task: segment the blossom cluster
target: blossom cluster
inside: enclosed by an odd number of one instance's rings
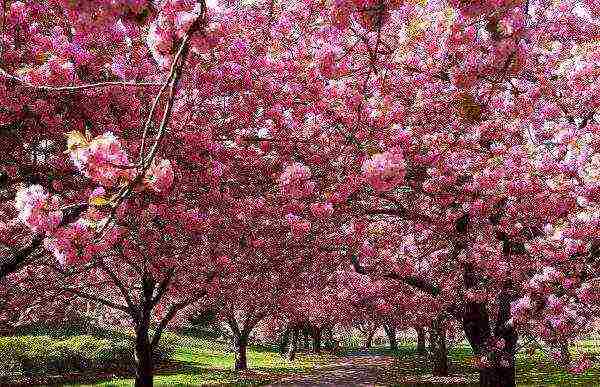
[[[59,207],[58,199],[55,197],[50,197],[43,187],[39,185],[32,185],[17,192],[15,200],[15,207],[18,212],[18,218],[35,233],[44,233],[53,231],[60,223],[62,219],[62,212]]]
[[[92,139],[90,139],[78,132],[74,131],[67,134],[67,150],[74,164],[83,175],[91,179],[95,182],[105,187],[110,188],[120,184],[129,180],[133,177],[133,170],[129,166],[129,162],[128,157],[119,140],[111,132],[107,132]]]
[[[287,165],[285,168],[279,179],[280,188],[283,194],[292,198],[299,199],[312,195],[316,186],[315,182],[311,181],[312,174],[309,168],[305,165],[299,162],[295,162]]]
[[[129,158],[120,141],[109,131],[92,139],[75,131],[67,134],[67,151],[75,165],[82,174],[104,187],[111,188],[128,183],[136,177],[137,170],[134,166],[130,165]],[[144,176],[143,185],[159,194],[165,194],[172,185],[174,178],[174,172],[170,161],[164,159],[158,160],[154,159]]]
[[[301,239],[305,237],[309,233],[311,225],[309,222],[301,218],[296,215],[290,213],[286,215],[286,219],[290,227],[291,232],[293,239]]]
[[[185,34],[200,15],[201,9],[201,4],[197,2],[186,0],[167,0],[163,6],[161,11],[156,19],[151,25],[147,37],[147,44],[153,56],[160,68],[165,69],[170,68],[174,57],[175,42]]]
[[[362,166],[363,174],[369,184],[378,192],[387,191],[400,185],[404,180],[406,173],[406,166],[401,148],[395,148],[387,152],[374,154],[369,159],[365,160]]]

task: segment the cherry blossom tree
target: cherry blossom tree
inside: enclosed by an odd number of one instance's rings
[[[187,1],[45,1],[36,2],[4,1],[1,34],[0,124],[2,207],[2,238],[10,248],[0,267],[3,276],[23,266],[43,244],[63,265],[83,265],[118,245],[122,219],[153,211],[149,205],[165,194],[169,210],[206,237],[202,246],[237,253],[240,239],[221,241],[230,231],[260,251],[261,230],[250,226],[251,233],[240,232],[248,213],[239,208],[244,198],[260,209],[264,202],[274,222],[263,230],[286,238],[262,248],[273,263],[292,255],[286,269],[317,272],[324,264],[333,270],[351,263],[355,271],[409,289],[462,323],[464,333],[479,360],[481,385],[514,384],[516,339],[531,332],[552,345],[562,347],[586,332],[598,306],[598,91],[598,4],[588,0],[366,1],[197,2]],[[582,357],[564,365],[580,373],[590,362]]]

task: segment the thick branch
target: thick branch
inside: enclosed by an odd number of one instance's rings
[[[167,313],[160,322],[153,336],[151,344],[152,348],[155,348],[158,344],[162,334],[165,329],[170,322],[180,310],[186,307],[195,301],[207,294],[208,292],[204,291],[191,297],[181,302],[175,304],[170,307]]]
[[[5,277],[21,268],[31,258],[34,251],[41,246],[44,236],[39,234],[33,236],[29,243],[12,254],[8,256],[4,257],[0,260],[0,279]],[[88,207],[88,203],[81,203],[69,206],[62,209],[63,218],[59,226],[63,226],[74,222]]]
[[[164,295],[168,288],[175,273],[175,271],[173,268],[169,269],[167,273],[159,285],[155,294],[152,300],[152,304],[153,306],[157,304],[161,299]]]
[[[146,87],[161,86],[163,83],[140,83],[120,81],[113,81],[71,86],[64,86],[58,87],[42,85],[35,85],[9,73],[0,67],[0,75],[17,82],[23,86],[29,88],[46,91],[61,92],[77,91],[89,89],[115,86],[132,87]]]
[[[129,308],[123,305],[120,305],[104,299],[87,293],[83,292],[79,290],[66,287],[60,289],[64,291],[92,301],[95,301],[99,303],[114,309],[122,311],[128,314],[130,314]]]
[[[102,259],[99,259],[99,265],[102,270],[109,275],[115,285],[117,286],[126,302],[131,314],[139,317],[139,310],[134,304],[128,292],[123,283],[111,269],[106,265]]]
[[[439,295],[441,291],[439,287],[427,281],[417,277],[413,276],[401,276],[392,272],[387,273],[383,273],[382,276],[388,278],[396,280],[418,289],[424,292],[433,296]],[[373,274],[373,272],[364,268],[358,261],[358,258],[355,254],[351,254],[351,260],[352,264],[355,271],[360,274],[365,275]]]

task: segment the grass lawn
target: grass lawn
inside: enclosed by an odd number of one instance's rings
[[[293,363],[284,359],[272,348],[253,346],[248,347],[248,364],[251,370],[237,373],[233,371],[234,357],[227,344],[187,335],[175,335],[176,350],[171,359],[160,366],[156,371],[155,386],[242,385],[265,385],[284,378],[306,375],[324,374],[338,368],[352,356],[387,355],[388,362],[385,366],[376,357],[372,367],[378,384],[406,386],[431,386],[429,382],[421,382],[426,375],[431,374],[431,367],[424,358],[416,355],[414,344],[404,344],[395,352],[380,347],[371,349],[368,353],[354,349],[347,349],[334,356],[326,352],[320,355],[306,354],[300,353]],[[517,382],[521,386],[600,386],[600,362],[582,375],[573,375],[552,365],[551,361],[542,354],[538,353],[532,357],[520,353],[517,357]],[[459,376],[470,375],[472,380],[476,380],[477,370],[471,365],[472,353],[469,345],[460,345],[452,348],[450,352],[450,373]],[[92,380],[96,384],[67,384],[71,386],[133,386],[133,379],[129,376],[106,374],[95,374],[91,371],[81,377],[77,376],[71,380]],[[600,341],[586,341],[579,344],[572,352],[583,351],[600,356]],[[407,377],[417,380],[409,384],[398,384]]]
[[[584,352],[598,356],[599,360],[595,362],[593,367],[583,374],[574,375],[554,365],[552,361],[545,355],[539,352],[531,356],[521,353],[517,353],[517,385],[525,387],[550,386],[600,386],[600,341],[589,341],[581,341],[572,349],[572,353]],[[389,380],[393,380],[396,375],[423,375],[431,373],[431,366],[421,358],[415,354],[415,345],[402,345],[396,352],[386,349],[374,349],[369,352],[377,354],[387,354],[397,358],[397,362],[393,369],[389,370]],[[473,354],[470,346],[464,344],[452,348],[449,354],[450,370],[451,374],[460,375],[476,374],[477,370],[471,365]]]
[[[273,349],[254,346],[248,346],[248,359],[249,371],[237,373],[233,371],[234,355],[226,344],[190,336],[180,335],[181,342],[173,358],[173,362],[165,365],[155,373],[155,385],[159,386],[188,385],[263,385],[274,381],[283,376],[312,371],[318,364],[327,362],[334,357],[328,354],[317,355],[299,354],[295,360],[291,362],[283,358]],[[133,385],[133,379],[120,379],[93,384],[93,386],[129,386]],[[71,386],[82,386],[84,385],[71,384]]]

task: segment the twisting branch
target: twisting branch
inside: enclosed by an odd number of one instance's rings
[[[144,129],[141,142],[140,161],[141,168],[137,173],[135,178],[115,196],[117,197],[112,204],[112,211],[99,231],[98,230],[99,239],[101,239],[109,228],[116,215],[117,210],[122,203],[129,197],[136,187],[142,180],[152,163],[158,151],[158,149],[167,131],[167,126],[171,117],[177,89],[181,76],[189,51],[189,42],[194,33],[198,31],[204,21],[205,6],[203,1],[203,11],[184,36],[172,63],[168,80],[163,86],[156,97],[149,113]],[[153,117],[161,97],[168,87],[169,92],[166,104],[158,130],[153,144],[148,155],[144,156],[145,141],[151,125]]]
[[[381,276],[385,278],[393,279],[401,282],[420,290],[430,295],[435,296],[439,295],[441,291],[439,287],[427,281],[422,279],[415,276],[401,276],[393,272],[389,272],[387,273],[382,273]],[[350,257],[354,270],[359,274],[365,275],[376,274],[372,270],[368,270],[359,263],[357,255],[353,254]]]
[[[7,71],[0,67],[0,75],[17,82],[25,87],[39,90],[57,92],[69,92],[97,88],[116,86],[131,87],[154,87],[163,85],[163,83],[155,83],[151,82],[141,83],[121,81],[111,81],[80,85],[72,86],[57,86],[35,85],[7,72]]]
[[[151,344],[152,348],[155,348],[158,344],[162,334],[165,329],[170,322],[180,310],[188,306],[199,299],[205,296],[207,293],[205,290],[197,294],[171,306],[166,314],[160,322],[153,336]]]
[[[61,290],[70,293],[89,300],[94,301],[114,309],[119,310],[125,313],[129,314],[130,312],[129,308],[123,305],[117,304],[113,302],[85,292],[80,291],[80,290],[67,287],[63,287],[59,289]]]
[[[41,245],[44,239],[44,234],[35,234],[27,245],[14,252],[13,254],[0,258],[0,279],[1,279],[18,270],[29,261],[33,254]],[[88,207],[88,203],[79,203],[62,208],[62,219],[59,226],[64,226],[74,222]]]

